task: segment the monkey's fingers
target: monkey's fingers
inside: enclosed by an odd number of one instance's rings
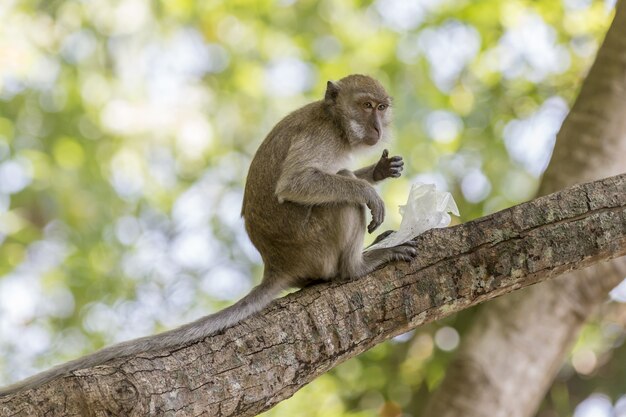
[[[403,159],[402,156],[394,156],[390,158],[389,158],[391,162],[396,162],[400,161],[400,163]]]
[[[382,223],[384,219],[384,212],[378,212],[376,213],[372,212],[372,220],[368,226],[368,231],[370,234],[378,228]]]
[[[417,256],[417,251],[414,247],[401,245],[389,249],[393,250],[392,251],[394,260],[406,261],[409,262]]]
[[[378,228],[381,222],[379,221],[379,217],[376,213],[372,212],[372,219],[368,226],[368,233],[372,234],[371,233]]]
[[[385,159],[389,158],[388,157],[388,153],[389,154],[387,149],[384,149],[382,153],[382,157],[380,158]]]
[[[391,173],[389,175],[394,178],[397,178],[401,176],[401,172],[403,171],[403,166],[399,166],[395,167],[391,167],[389,172]]]
[[[373,218],[368,226],[368,232],[371,233],[384,221],[385,213],[385,206],[383,201],[373,188],[368,188],[367,191],[369,197],[366,201],[366,205],[369,209]]]

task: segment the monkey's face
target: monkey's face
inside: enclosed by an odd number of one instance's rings
[[[367,145],[372,146],[376,144],[386,136],[388,127],[390,123],[390,102],[388,97],[381,98],[375,97],[369,94],[358,94],[355,98],[353,106],[358,109],[358,116],[350,121],[354,131],[359,133],[361,137],[361,142]]]
[[[347,123],[346,127],[348,139],[353,146],[364,145],[371,146],[375,145],[381,140],[387,139],[389,127],[391,120],[390,98],[386,96],[377,96],[368,92],[359,91],[352,95],[348,98],[348,103],[343,103],[346,109]]]
[[[337,114],[342,121],[343,127],[350,145],[354,147],[376,145],[379,141],[387,139],[391,117],[391,99],[380,83],[371,77],[360,75],[351,75],[341,80],[336,84],[329,82],[326,97],[327,102],[334,107]]]

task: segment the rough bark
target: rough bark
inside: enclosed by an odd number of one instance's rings
[[[587,269],[566,274],[554,280],[529,288],[488,304],[481,310],[461,344],[457,357],[452,363],[440,388],[431,398],[424,415],[441,417],[462,416],[468,417],[483,416],[529,417],[534,415],[584,323],[597,306],[607,299],[609,291],[626,276],[626,259],[622,258]],[[581,182],[589,181],[626,171],[626,44],[626,3],[622,1],[617,6],[616,15],[578,97],[559,133],[551,162],[543,178],[539,194],[545,194]]]
[[[265,410],[291,395],[308,382],[340,363],[398,334],[505,293],[569,271],[626,254],[626,173],[618,176],[574,187],[459,226],[429,231],[417,238],[420,255],[411,263],[393,263],[359,280],[313,286],[276,301],[260,314],[250,318],[227,330],[201,341],[169,351],[155,352],[113,360],[104,365],[80,370],[36,388],[22,391],[0,399],[0,415],[5,416],[146,416],[253,416]]]

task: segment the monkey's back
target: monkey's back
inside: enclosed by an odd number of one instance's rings
[[[325,113],[322,102],[314,102],[292,113],[280,121],[271,131],[260,146],[251,163],[247,177],[244,194],[242,211],[247,231],[252,242],[261,254],[266,265],[276,266],[293,264],[295,253],[299,256],[319,250],[328,242],[328,233],[332,233],[337,225],[329,223],[328,218],[324,214],[328,207],[303,205],[287,201],[280,203],[276,195],[276,188],[291,146],[295,143],[310,147],[323,146],[323,138],[338,133],[334,124]]]

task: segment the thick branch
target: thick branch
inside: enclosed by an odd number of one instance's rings
[[[287,398],[304,385],[338,364],[396,335],[494,297],[574,269],[626,254],[626,173],[616,177],[577,186],[456,227],[434,230],[417,237],[421,255],[410,264],[397,262],[356,281],[313,286],[278,300],[260,314],[203,341],[168,352],[157,352],[114,360],[105,365],[78,371],[34,389],[0,399],[0,415],[5,416],[165,415],[188,416],[253,416]]]

